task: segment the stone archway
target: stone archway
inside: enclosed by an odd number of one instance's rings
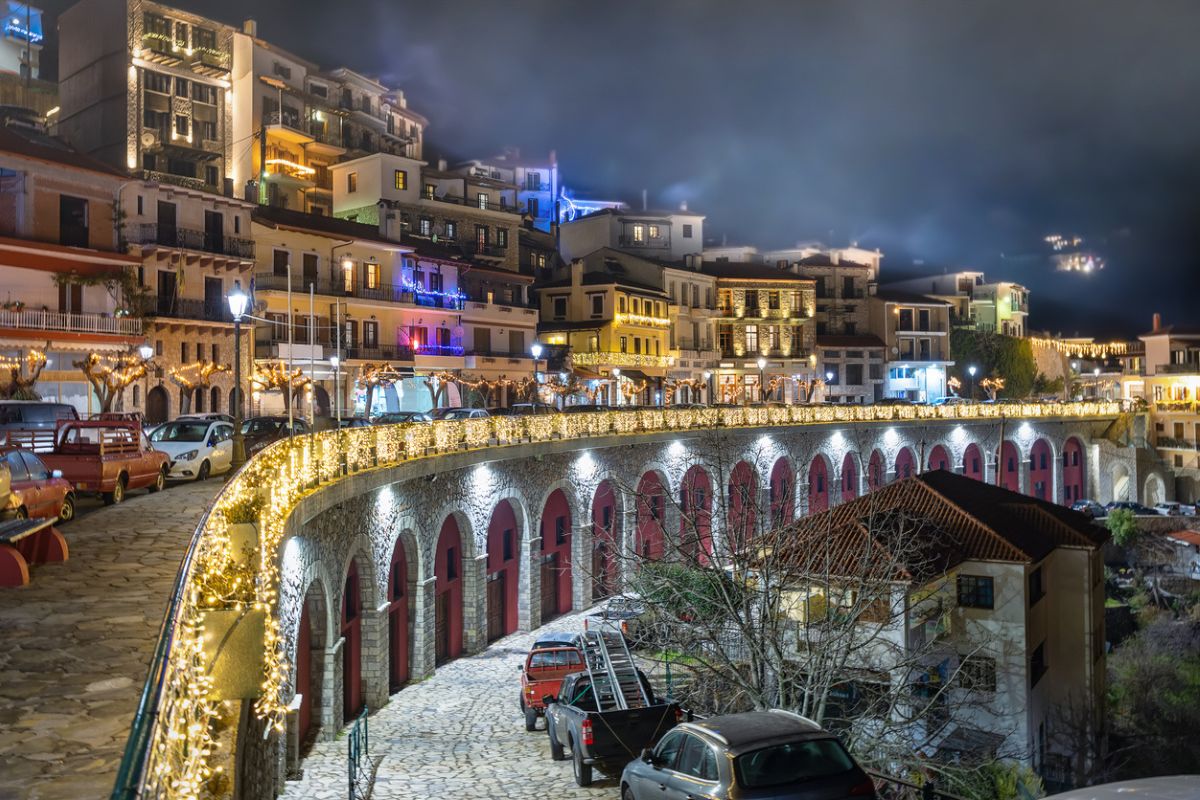
[[[663,557],[665,550],[664,531],[667,490],[661,477],[656,471],[646,472],[640,479],[636,491],[636,521],[634,549],[637,557],[646,560],[658,560]]]
[[[985,464],[983,454],[981,448],[976,444],[972,443],[965,448],[963,459],[963,475],[970,478],[980,481],[984,481],[984,468]]]
[[[321,580],[313,580],[309,585],[302,602],[301,611],[296,637],[294,686],[296,695],[301,697],[297,720],[301,753],[305,753],[318,736],[322,722],[321,715],[325,685],[325,654],[328,647],[328,601]]]
[[[895,459],[894,470],[894,480],[902,480],[917,475],[917,461],[911,448],[907,447],[902,447],[898,452]]]
[[[1136,498],[1131,497],[1133,488],[1129,468],[1124,464],[1120,462],[1116,462],[1111,466],[1112,488],[1112,500],[1115,502],[1128,501]]]
[[[543,623],[572,609],[572,523],[570,505],[562,489],[556,489],[547,499],[543,507],[540,522],[541,548],[541,619]]]
[[[930,452],[928,463],[928,470],[942,470],[951,471],[952,461],[946,448],[939,444],[934,446]]]
[[[701,552],[711,554],[713,545],[712,538],[712,507],[713,501],[712,482],[706,470],[698,465],[693,465],[684,475],[680,488],[680,546],[683,551],[694,556]]]
[[[1143,490],[1143,504],[1151,507],[1166,501],[1166,489],[1165,484],[1161,476],[1156,473],[1152,473],[1146,477]]]
[[[169,396],[167,390],[160,385],[151,388],[148,393],[146,403],[146,423],[155,424],[166,422],[169,416]]]
[[[362,618],[363,608],[361,586],[357,559],[352,558],[347,569],[342,596],[341,624],[342,648],[343,724],[353,719],[364,706],[364,695],[362,683]]]
[[[1054,486],[1053,477],[1053,468],[1054,460],[1050,445],[1046,440],[1038,438],[1031,447],[1030,458],[1029,495],[1041,500],[1053,501]]]
[[[418,572],[416,560],[408,556],[404,535],[400,535],[395,544],[390,562],[388,578],[389,689],[389,693],[393,693],[401,688],[410,680],[413,650],[412,623],[415,616],[414,600],[418,581]]]
[[[789,523],[795,518],[795,503],[794,478],[791,466],[787,458],[781,457],[775,461],[770,475],[769,490],[769,503],[772,523],[777,526]]]
[[[808,514],[814,514],[822,512],[829,508],[830,501],[829,470],[826,459],[823,455],[819,454],[813,458],[808,471]]]
[[[611,481],[605,479],[597,486],[592,503],[592,522],[593,528],[592,547],[592,600],[599,600],[617,591],[619,584],[621,555],[618,549],[616,492]]]
[[[519,546],[516,515],[510,500],[501,500],[492,511],[487,530],[486,598],[487,641],[491,642],[517,630],[518,624]]]
[[[886,481],[886,469],[884,455],[878,450],[874,450],[871,455],[868,464],[868,491],[873,491],[883,486]]]
[[[1012,441],[1004,441],[1001,448],[1000,463],[998,467],[1001,471],[1001,486],[1009,491],[1020,492],[1020,455],[1018,449]]]
[[[434,565],[435,589],[435,664],[440,665],[461,656],[463,650],[463,625],[464,621],[463,580],[464,555],[458,522],[453,515],[448,515],[443,522],[436,547]]]
[[[841,473],[841,501],[845,502],[857,498],[859,490],[859,484],[858,463],[853,454],[848,452],[843,459]]]
[[[1083,446],[1078,438],[1072,436],[1064,443],[1062,456],[1063,466],[1063,502],[1068,505],[1083,498],[1086,485],[1086,467]]]
[[[739,461],[731,472],[728,487],[728,502],[727,525],[729,546],[736,548],[754,536],[756,524],[756,480],[753,468],[745,461]]]

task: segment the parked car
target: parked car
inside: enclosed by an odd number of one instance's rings
[[[562,413],[558,409],[553,406],[542,403],[517,403],[510,406],[512,414],[516,416],[535,415],[545,415]]]
[[[33,452],[10,446],[0,452],[10,475],[10,485],[8,497],[2,513],[5,518],[57,518],[65,523],[75,517],[75,495],[73,485],[57,470],[52,470]]]
[[[456,420],[482,418],[486,418],[490,416],[487,410],[480,408],[443,408],[435,410],[432,415],[434,420]]]
[[[1194,515],[1195,511],[1194,507],[1184,505],[1174,501],[1164,501],[1153,506],[1155,513],[1166,516],[1186,516]],[[1189,509],[1191,513],[1188,513]]]
[[[625,767],[621,777],[621,800],[697,797],[716,798],[794,798],[798,800],[827,800],[876,797],[874,783],[835,736],[811,720],[789,712],[774,710],[716,716],[703,721],[682,723],[666,734],[653,750],[647,750]]]
[[[228,471],[232,464],[232,438],[234,430],[233,424],[216,419],[181,417],[157,428],[149,437],[155,448],[170,455],[168,478],[204,480],[212,474],[221,474]]]
[[[1160,777],[1140,778],[1091,786],[1086,788],[1074,789],[1048,796],[1043,800],[1124,800],[1135,797],[1139,800],[1195,800],[1197,796],[1197,779],[1195,775],[1177,775]]]
[[[341,418],[337,423],[339,428],[353,428],[370,427],[371,423],[370,420],[364,417],[351,417],[349,418]]]
[[[424,412],[408,411],[402,411],[398,412],[387,412],[379,415],[372,419],[374,424],[400,424],[414,422],[427,422],[431,421],[430,415]]]
[[[0,402],[0,430],[56,430],[59,422],[65,420],[77,420],[81,418],[74,406],[65,403],[36,401],[4,400]]]
[[[511,408],[507,407],[494,407],[486,409],[490,417],[509,416],[513,416],[514,414]]]
[[[933,400],[928,404],[932,406],[955,405],[962,405],[970,402],[968,399],[957,396],[946,396]]]
[[[168,464],[168,455],[153,448],[138,422],[94,420],[90,421],[63,421],[57,431],[10,431],[10,443],[38,452],[46,466],[52,470],[60,470],[64,478],[74,485],[76,493],[88,492],[101,495],[106,504],[120,503],[129,489],[148,488],[152,493],[165,487]]]
[[[1115,501],[1107,504],[1106,509],[1110,511],[1117,509],[1124,509],[1132,511],[1136,515],[1143,516],[1156,516],[1158,512],[1140,503],[1131,501]]]
[[[882,398],[874,401],[874,405],[885,406],[911,406],[916,404],[913,401],[905,398],[891,397],[893,398]]]
[[[564,760],[569,751],[573,761],[575,781],[580,786],[591,785],[593,767],[598,766],[605,774],[616,775],[628,760],[630,754],[655,745],[661,736],[682,718],[682,712],[677,704],[657,702],[650,683],[640,669],[637,674],[650,704],[640,707],[600,711],[595,688],[587,671],[574,673],[563,679],[559,695],[543,697],[551,757],[555,761]]]
[[[621,595],[617,595],[610,598],[597,609],[583,618],[584,631],[606,629],[618,631],[623,635],[629,647],[636,649],[644,644],[643,640],[647,632],[641,622],[646,612],[646,608],[638,598]]]
[[[1106,517],[1108,512],[1106,507],[1090,499],[1080,499],[1073,502],[1071,509],[1095,519]]]
[[[581,645],[581,634],[577,632],[563,631],[550,631],[546,632],[542,632],[535,641],[532,649],[544,649],[558,647],[572,647],[579,648]]]
[[[578,404],[580,405],[570,405],[562,409],[562,413],[570,414],[589,413],[603,412],[616,410],[615,407],[604,405]]]
[[[260,416],[245,420],[242,425],[242,431],[246,456],[250,457],[274,442],[288,436],[288,418],[284,416]],[[295,435],[301,435],[310,432],[307,423],[300,419],[294,419],[291,430]]]
[[[175,420],[201,420],[220,421],[233,423],[234,419],[232,415],[221,412],[205,412],[201,413],[192,413],[181,415]]]
[[[575,646],[556,646],[548,648],[535,648],[530,651],[524,664],[519,667],[521,673],[520,706],[524,718],[526,731],[535,731],[537,719],[545,714],[545,696],[558,696],[563,679],[568,675],[585,669],[581,651]]]

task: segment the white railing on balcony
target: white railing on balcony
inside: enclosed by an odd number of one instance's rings
[[[116,317],[97,314],[82,314],[25,310],[21,311],[7,310],[0,310],[0,328],[9,328],[54,331],[130,335],[141,335],[143,331],[141,319],[132,317]]]

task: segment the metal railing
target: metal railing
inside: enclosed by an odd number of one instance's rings
[[[482,204],[478,198],[467,198],[451,195],[437,195],[425,191],[421,196],[425,199],[486,211],[495,211],[512,214],[520,214],[519,208],[514,204],[509,204],[503,198],[494,203],[489,199]]]
[[[370,794],[370,777],[364,774],[363,766],[365,762],[369,767],[369,722],[368,709],[366,705],[355,719],[347,736],[348,800],[365,800]]]
[[[658,409],[515,417],[496,417],[332,430],[284,439],[263,449],[227,481],[202,517],[188,546],[168,607],[112,795],[113,800],[129,800],[162,794],[172,785],[198,785],[220,756],[211,722],[221,707],[197,654],[211,634],[204,603],[219,595],[233,609],[262,605],[270,631],[277,630],[279,569],[290,517],[300,502],[355,474],[474,451],[487,451],[490,458],[501,448],[543,443],[558,449],[562,440],[577,440],[583,448],[596,437],[641,436],[702,429],[937,420],[1098,418],[1119,416],[1120,404],[1105,402],[938,406],[846,406],[710,407],[698,409]],[[282,725],[287,712],[286,654],[281,647],[265,648],[244,668],[262,670],[262,693],[255,707],[268,724]],[[254,520],[264,525],[256,541],[271,552],[233,553],[227,526]],[[209,582],[220,581],[229,559],[244,559],[257,574],[232,593]]]
[[[143,316],[152,317],[162,317],[178,319],[191,319],[221,322],[233,322],[232,316],[224,297],[217,301],[211,301],[181,298],[170,296],[159,296],[143,299],[140,310]]]
[[[44,311],[24,311],[0,310],[0,328],[92,333],[103,333],[123,335],[140,335],[143,331],[142,320],[130,317],[116,317],[98,314],[84,314]]]
[[[253,240],[210,233],[198,230],[185,228],[174,225],[155,223],[127,224],[125,234],[128,241],[135,244],[156,244],[164,246],[190,249],[247,259],[254,259],[255,251]]]
[[[292,292],[307,293],[311,285],[314,292],[319,294],[396,303],[404,303],[428,308],[461,311],[467,299],[462,295],[428,291],[383,285],[373,288],[366,287],[356,279],[348,287],[344,280],[332,280],[317,278],[307,278],[294,274],[291,281]],[[256,290],[288,290],[288,277],[268,273],[256,273],[254,277]]]

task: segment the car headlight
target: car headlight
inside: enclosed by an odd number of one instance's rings
[[[177,457],[177,460],[182,461],[189,461],[195,459],[197,456],[199,451],[194,449],[195,450],[188,451],[181,454]]]

